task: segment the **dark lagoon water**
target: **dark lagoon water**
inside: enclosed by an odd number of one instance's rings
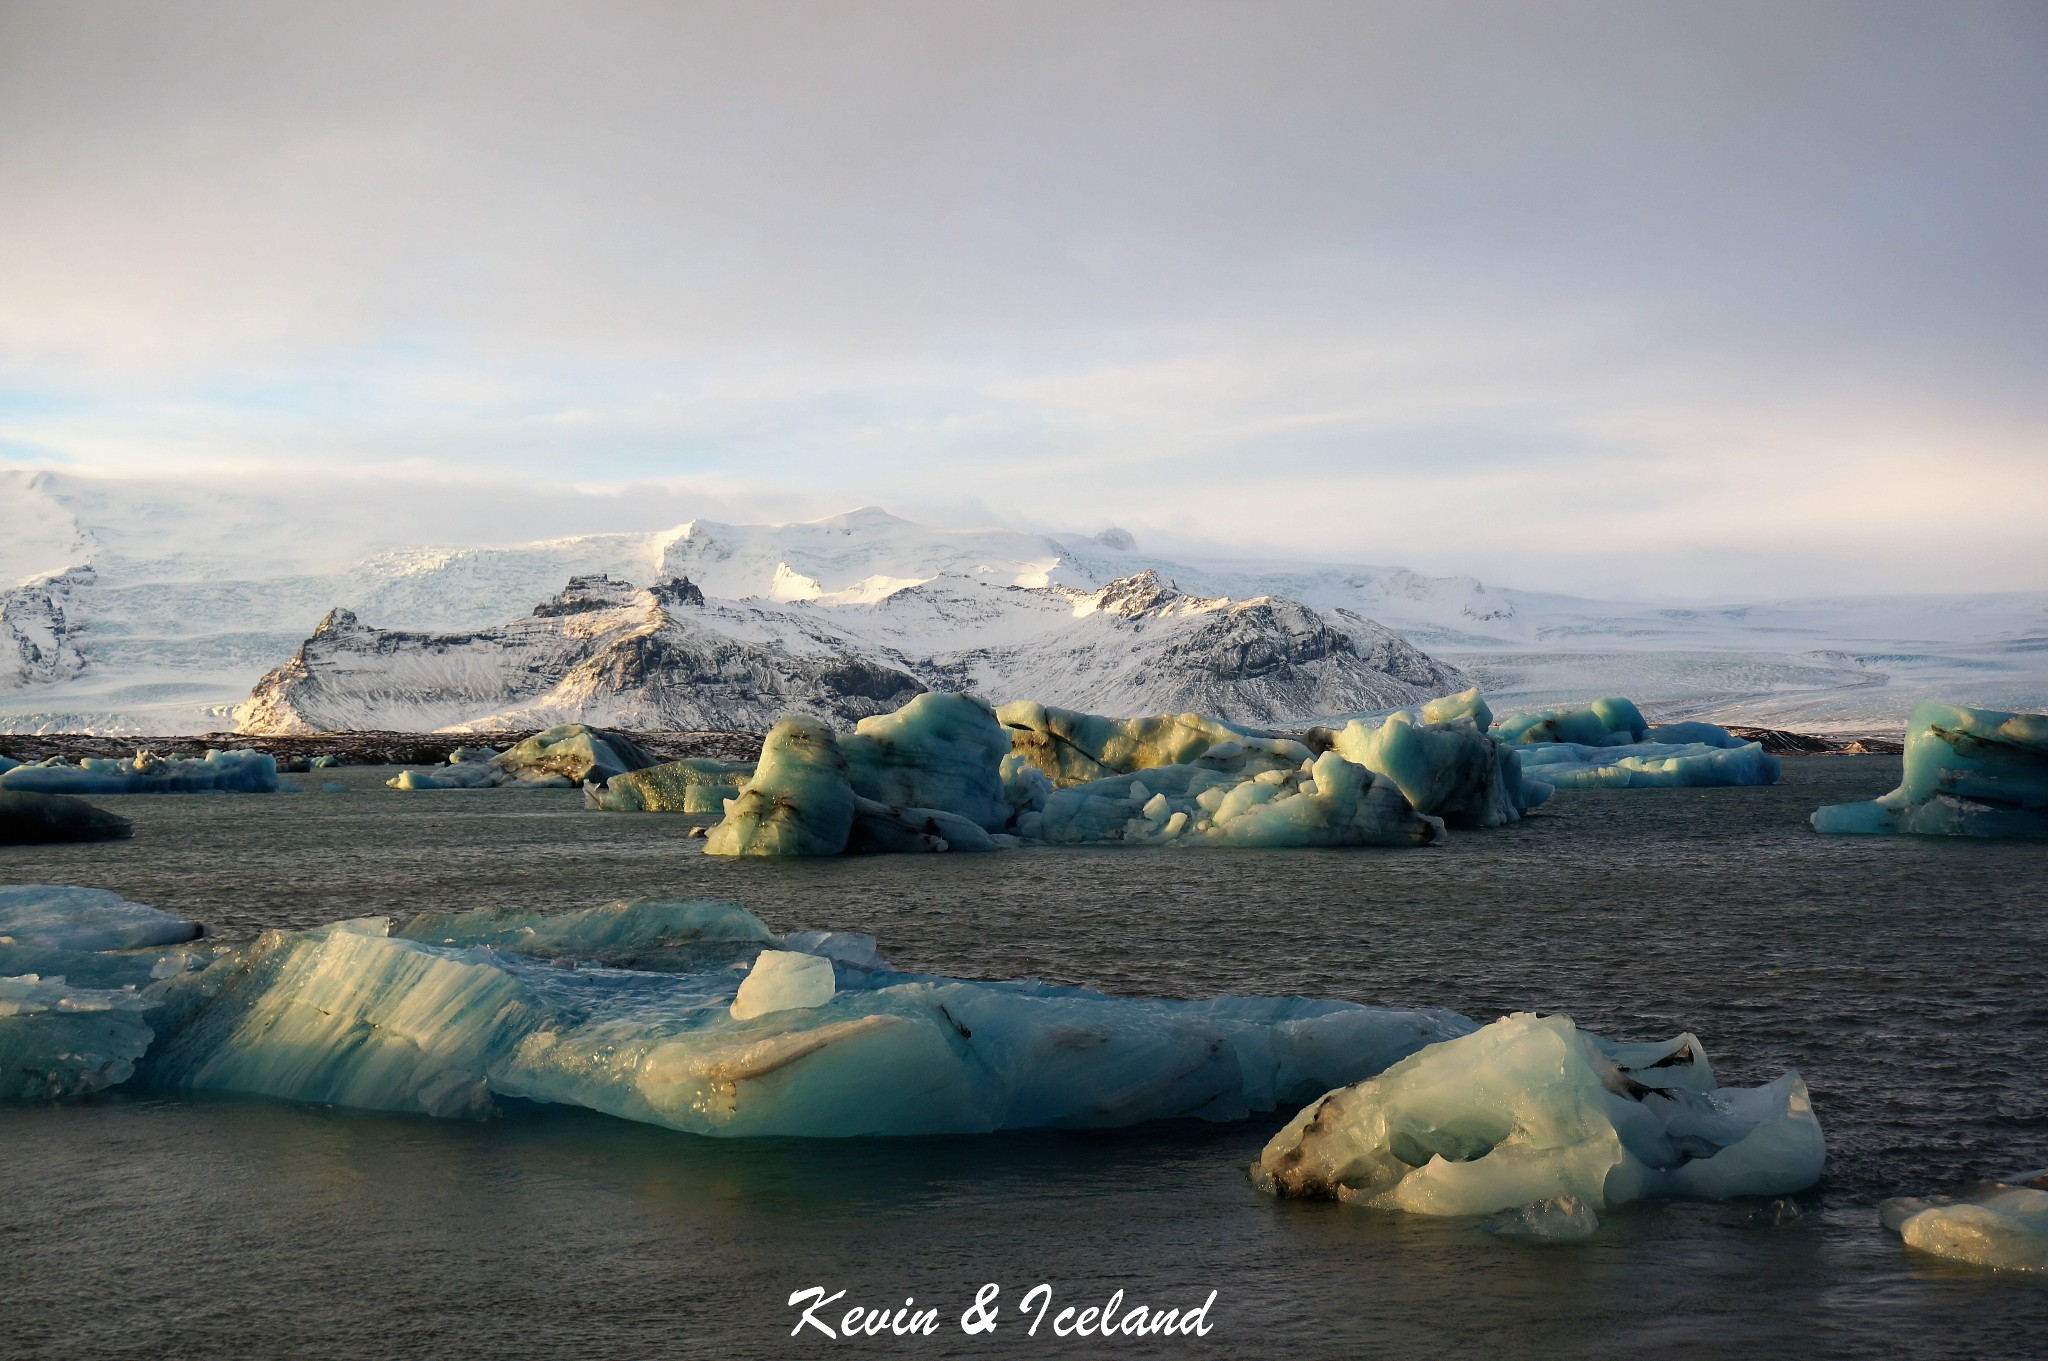
[[[888,1141],[710,1141],[575,1111],[529,1107],[479,1125],[215,1096],[118,1092],[77,1104],[0,1108],[0,1355],[13,1356],[650,1357],[1157,1355],[1360,1357],[1734,1356],[1763,1351],[1835,1356],[2038,1357],[2048,1353],[2048,1280],[1981,1273],[1910,1254],[1875,1221],[1880,1198],[2048,1165],[2048,844],[1816,837],[1804,823],[1815,804],[1873,795],[1896,782],[1897,758],[1807,758],[1773,790],[1578,792],[1518,828],[1460,835],[1441,849],[1380,852],[1075,851],[739,864],[703,858],[680,818],[585,813],[571,791],[384,792],[384,771],[341,771],[356,793],[104,799],[138,825],[135,840],[110,846],[0,849],[6,880],[94,885],[201,919],[219,936],[367,915],[506,901],[567,908],[650,894],[732,897],[781,930],[820,925],[874,932],[899,966],[967,977],[1037,976],[1136,993],[1294,992],[1456,1008],[1482,1021],[1512,1009],[1561,1010],[1614,1039],[1699,1033],[1725,1082],[1753,1083],[1794,1065],[1808,1077],[1831,1148],[1826,1181],[1793,1203],[1667,1203],[1615,1212],[1588,1243],[1532,1247],[1489,1239],[1471,1226],[1263,1198],[1242,1171],[1283,1116],[1238,1125]],[[1026,1335],[1013,1304],[1041,1280],[1067,1305],[1125,1297],[1171,1308],[1217,1293],[1207,1337],[1099,1342]],[[853,1342],[791,1336],[790,1293],[815,1283],[862,1304],[940,1306],[937,1336]],[[967,1337],[956,1321],[984,1282],[1003,1286],[999,1331]]]

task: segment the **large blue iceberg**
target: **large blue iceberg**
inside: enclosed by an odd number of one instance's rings
[[[1591,1231],[1605,1209],[1653,1196],[1720,1197],[1787,1194],[1813,1185],[1822,1176],[1826,1145],[1806,1088],[1796,1071],[1754,1089],[1720,1087],[1699,1041],[1689,1033],[1659,1044],[1615,1045],[1578,1029],[1569,1018],[1522,1013],[1428,1047],[1357,1084],[1332,1092],[1306,1107],[1271,1140],[1251,1170],[1255,1184],[1275,1195],[1330,1198],[1377,1209],[1441,1216],[1506,1214],[1492,1229],[1523,1237],[1579,1237]]]
[[[1812,826],[1822,833],[1880,834],[1893,833],[1995,837],[2048,837],[2048,716],[1928,704],[1914,708],[1904,749],[1903,781],[1899,787],[1873,801],[1825,806],[1811,815]]]
[[[0,944],[0,1050],[16,1078],[9,1095],[47,1096],[134,1080],[159,1087],[236,1091],[293,1100],[454,1117],[489,1116],[508,1098],[569,1104],[707,1135],[907,1135],[1040,1127],[1106,1127],[1164,1118],[1239,1119],[1370,1075],[1430,1043],[1468,1032],[1472,1023],[1450,1012],[1385,1009],[1303,998],[1134,999],[1028,981],[986,984],[902,973],[886,965],[868,937],[821,931],[779,938],[737,905],[653,899],[549,917],[521,910],[434,914],[396,926],[381,918],[264,935],[251,942],[100,954]],[[51,982],[61,967],[80,987]]]
[[[1552,791],[1548,783],[1523,777],[1522,749],[1488,734],[1491,713],[1477,689],[1433,700],[1417,709],[1399,710],[1378,721],[1354,720],[1331,735],[1332,749],[1345,759],[1390,779],[1419,813],[1440,818],[1452,826],[1491,827],[1511,823],[1548,799]]]
[[[209,751],[202,758],[162,757],[139,750],[132,759],[85,758],[74,766],[58,757],[46,762],[16,765],[0,774],[0,789],[50,794],[92,795],[212,792],[275,792],[278,788],[276,761],[270,755],[249,750]]]

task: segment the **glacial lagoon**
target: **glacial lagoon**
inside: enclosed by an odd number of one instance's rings
[[[2038,1278],[1995,1275],[1912,1255],[1877,1224],[1878,1201],[2048,1165],[2048,849],[2038,842],[1819,837],[1806,824],[1815,805],[1868,798],[1899,782],[1896,757],[1789,758],[1777,787],[1569,792],[1524,821],[1417,850],[1187,852],[1116,847],[770,862],[706,858],[679,816],[589,814],[577,790],[387,791],[372,767],[286,778],[298,795],[103,799],[137,828],[131,842],[8,850],[8,881],[89,884],[202,921],[215,936],[501,902],[570,909],[641,895],[731,897],[783,932],[816,926],[872,932],[899,967],[969,978],[1035,977],[1151,996],[1287,992],[1459,1010],[1481,1022],[1513,1010],[1559,1011],[1618,1041],[1699,1033],[1725,1083],[1756,1084],[1794,1066],[1808,1079],[1830,1149],[1822,1186],[1775,1202],[1659,1202],[1615,1210],[1585,1243],[1539,1247],[1489,1239],[1473,1226],[1263,1197],[1244,1173],[1286,1113],[1232,1124],[906,1140],[706,1140],[560,1108],[528,1107],[484,1124],[304,1107],[246,1098],[124,1091],[65,1105],[0,1108],[8,1346],[33,1357],[229,1351],[300,1355],[782,1356],[807,1348],[894,1355],[1094,1354],[1085,1345],[1026,1335],[1014,1311],[995,1334],[964,1338],[954,1322],[988,1281],[1009,1308],[1043,1280],[1063,1303],[1097,1304],[1116,1291],[1171,1307],[1218,1291],[1208,1338],[1119,1340],[1128,1355],[1723,1355],[1795,1340],[1816,1355],[2034,1355],[2048,1330],[2048,1290]],[[854,1302],[941,1308],[940,1336],[847,1343],[790,1339],[789,1294],[815,1283]]]

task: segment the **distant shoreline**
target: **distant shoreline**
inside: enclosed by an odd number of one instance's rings
[[[0,754],[21,761],[37,761],[59,756],[69,759],[129,757],[142,748],[164,755],[197,756],[210,749],[248,749],[266,753],[284,760],[330,755],[347,765],[441,765],[457,747],[485,745],[504,748],[540,730],[518,729],[461,733],[414,733],[373,730],[284,736],[219,733],[171,736],[113,736],[86,734],[0,734]],[[757,760],[763,734],[731,731],[645,732],[618,730],[663,761],[706,756],[729,762]],[[1903,746],[1896,738],[1825,736],[1746,726],[1729,726],[1730,733],[1759,743],[1774,755],[1899,754]]]

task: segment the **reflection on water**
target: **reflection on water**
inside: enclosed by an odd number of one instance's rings
[[[1449,1356],[1715,1355],[1795,1345],[1822,1355],[2037,1355],[2048,1330],[2048,1281],[2000,1278],[1910,1257],[1874,1221],[1880,1196],[2047,1163],[2048,848],[1811,836],[1806,810],[1890,787],[1895,760],[1790,760],[1784,788],[1566,795],[1551,816],[1428,851],[1376,853],[1074,852],[737,866],[703,858],[670,819],[582,813],[571,793],[370,793],[383,772],[346,771],[358,795],[107,800],[139,825],[133,843],[9,851],[7,879],[99,885],[209,921],[222,934],[460,902],[525,901],[570,908],[650,892],[729,895],[783,929],[815,924],[873,930],[902,965],[969,976],[1039,975],[1142,992],[1297,991],[1456,1007],[1482,1019],[1511,1008],[1561,1009],[1616,1037],[1701,1032],[1725,1079],[1748,1083],[1792,1064],[1807,1073],[1832,1144],[1829,1180],[1788,1214],[1754,1203],[1657,1205],[1614,1214],[1590,1243],[1540,1248],[1491,1240],[1469,1226],[1264,1199],[1242,1173],[1280,1117],[1237,1126],[903,1141],[711,1141],[540,1106],[477,1125],[212,1097],[118,1094],[85,1104],[0,1110],[0,1353],[29,1355],[784,1356],[812,1347],[866,1354]],[[1126,1297],[1175,1308],[1218,1290],[1210,1336],[1087,1344],[1024,1336],[1014,1315],[995,1336],[963,1337],[955,1321],[984,1281],[1002,1282],[1005,1302],[1048,1280],[1063,1306]],[[850,1343],[790,1339],[789,1292],[813,1284],[847,1290],[846,1304],[942,1306],[939,1336]]]

